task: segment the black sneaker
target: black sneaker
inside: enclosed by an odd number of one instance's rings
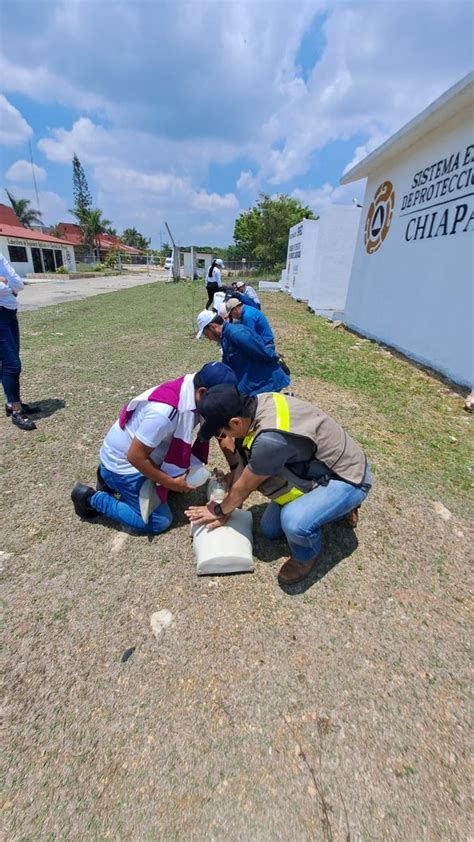
[[[19,412],[15,412],[11,411],[11,417],[12,423],[21,429],[25,431],[30,431],[36,429],[36,424],[32,421],[25,415]]]
[[[33,406],[22,402],[21,405],[22,408],[20,413],[28,415],[37,414],[41,412],[41,408],[38,406]],[[5,414],[10,417],[13,413],[13,409],[11,405],[5,404]]]
[[[91,507],[89,502],[92,495],[95,493],[93,488],[84,484],[76,483],[71,492],[71,499],[73,503],[76,514],[81,517],[88,518],[96,516],[98,514],[96,510]]]
[[[113,496],[115,493],[107,484],[102,477],[100,470],[100,466],[98,466],[96,474],[97,477],[96,482],[96,491],[104,492],[109,494]]]

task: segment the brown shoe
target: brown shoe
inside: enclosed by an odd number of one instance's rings
[[[352,510],[345,518],[345,523],[351,528],[355,529],[358,524],[359,510],[360,506]]]
[[[291,557],[281,566],[278,576],[278,581],[284,585],[293,585],[302,581],[312,572],[318,561],[318,557],[316,557],[305,564],[301,564]]]

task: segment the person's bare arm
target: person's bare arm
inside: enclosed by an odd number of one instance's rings
[[[222,502],[221,505],[225,517],[221,518],[216,517],[214,510],[214,504],[211,500],[206,506],[191,506],[184,512],[192,522],[207,524],[209,529],[213,529],[223,524],[227,516],[242,504],[246,498],[264,482],[268,477],[252,473],[248,467],[245,467],[240,476],[233,484],[231,489]]]
[[[159,468],[156,465],[149,457],[155,448],[147,446],[142,443],[135,437],[131,443],[127,455],[128,461],[141,473],[149,479],[174,492],[183,492],[195,490],[186,483],[186,475],[184,474],[176,478],[171,477]]]

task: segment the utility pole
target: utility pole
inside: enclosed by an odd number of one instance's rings
[[[173,236],[169,227],[165,220],[165,226],[167,230],[171,240],[173,247],[173,255],[172,253],[173,261],[172,269],[173,275],[173,280],[179,280],[179,253],[174,240]]]
[[[36,198],[37,208],[41,216],[41,212],[38,192],[36,179],[35,175],[33,159],[32,152],[31,142],[29,142],[29,149],[32,172],[33,181],[35,193]]]

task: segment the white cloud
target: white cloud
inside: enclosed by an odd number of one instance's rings
[[[241,172],[239,178],[236,183],[236,187],[239,191],[244,192],[248,192],[255,193],[257,189],[257,182],[252,172],[247,170]]]
[[[296,188],[291,195],[312,209],[316,214],[320,215],[324,212],[324,208],[330,205],[351,205],[354,198],[362,205],[365,189],[365,180],[352,184],[334,187],[331,183],[325,183],[322,187],[304,190]]]
[[[11,147],[15,147],[23,145],[33,134],[33,130],[22,116],[20,112],[13,106],[3,94],[0,94],[0,145]]]
[[[296,6],[289,0],[272,3],[238,0],[222,3],[194,0],[192,4],[163,0],[159,3],[132,3],[116,2],[112,5],[96,0],[88,0],[86,14],[83,0],[50,0],[41,6],[23,1],[19,16],[16,0],[4,0],[3,58],[0,73],[5,90],[16,91],[42,102],[56,102],[88,112],[102,113],[117,126],[157,131],[163,136],[179,138],[185,125],[193,127],[195,136],[244,139],[250,128],[270,117],[276,103],[284,103],[305,84],[294,73],[294,57],[304,33],[319,10],[326,7],[328,0],[304,0]],[[29,13],[21,15],[22,8],[27,8]]]
[[[469,70],[473,60],[470,32],[471,6],[462,0],[375,3],[371,0],[303,0],[296,5],[290,0],[228,0],[224,3],[194,0],[192,4],[170,0],[112,4],[96,0],[49,0],[46,4],[4,0],[4,26],[0,75],[6,91],[17,91],[37,101],[69,105],[79,117],[72,126],[52,128],[37,144],[49,161],[69,165],[76,152],[86,169],[95,201],[116,224],[140,224],[148,236],[167,218],[184,234],[198,226],[223,225],[221,238],[230,240],[239,203],[234,190],[249,199],[260,190],[292,190],[295,176],[300,178],[300,192],[319,205],[344,200],[335,186],[312,182],[303,190],[301,183],[322,150],[329,163],[332,142],[348,142],[347,165],[352,166]],[[208,174],[237,162],[241,173],[235,184],[205,190]],[[325,14],[324,42],[311,57],[310,28],[317,15]],[[336,182],[333,170],[323,180]]]
[[[56,163],[70,164],[74,153],[78,155],[87,172],[95,202],[119,229],[134,224],[142,228],[147,236],[156,236],[156,225],[162,225],[165,218],[173,218],[181,240],[185,241],[187,231],[194,230],[196,225],[216,226],[214,217],[218,216],[220,227],[211,229],[221,231],[225,242],[231,239],[234,221],[239,207],[238,198],[232,193],[221,194],[194,187],[195,180],[205,174],[209,156],[209,142],[204,140],[194,143],[188,140],[175,144],[144,132],[134,132],[97,125],[89,118],[83,117],[76,121],[70,131],[60,127],[52,130],[49,137],[40,139],[37,146],[47,158]],[[223,149],[216,150],[215,159],[232,159],[236,149],[230,150],[228,144],[223,144]],[[178,161],[184,175],[176,174],[174,167]]]
[[[130,167],[122,166],[96,168],[95,173],[96,181],[99,187],[99,205],[103,207],[119,227],[130,224],[145,226],[147,235],[156,238],[157,230],[165,219],[170,223],[176,238],[181,244],[186,243],[190,231],[196,230],[196,226],[210,226],[205,231],[221,231],[225,242],[230,241],[234,221],[239,209],[239,202],[233,193],[222,195],[194,189],[190,178],[177,176],[171,173],[144,173]]]
[[[52,191],[38,191],[40,209],[42,216],[43,225],[51,225],[56,224],[60,221],[73,221],[68,212],[68,206],[64,198]],[[32,208],[38,209],[37,204],[36,195],[32,187],[25,187],[25,185],[14,184],[8,187],[9,190],[14,196],[29,200]]]
[[[363,160],[373,151],[381,145],[388,137],[388,133],[386,134],[374,133],[364,145],[356,147],[353,158],[346,166],[343,171],[343,175]]]
[[[235,195],[231,193],[221,195],[214,193],[210,194],[203,190],[193,191],[191,194],[193,205],[197,210],[213,213],[225,210],[230,210],[234,211],[238,208],[239,204]]]
[[[196,233],[203,234],[209,234],[214,235],[219,233],[223,231],[224,227],[222,224],[209,222],[207,223],[194,225],[191,230]]]
[[[217,140],[190,136],[175,140],[161,137],[150,132],[99,125],[88,117],[82,117],[73,123],[71,130],[56,127],[50,131],[50,135],[39,140],[38,147],[49,161],[69,165],[75,152],[83,165],[106,166],[122,166],[125,161],[136,171],[138,161],[148,170],[170,171],[174,172],[179,170],[196,179],[204,178],[210,161],[225,164],[231,162],[239,153],[239,145]]]
[[[335,140],[347,140],[358,134],[367,135],[367,141],[360,145],[357,155],[374,148],[470,70],[472,62],[472,7],[463,2],[437,3],[427,3],[414,1],[410,4],[359,2],[342,2],[332,6],[325,25],[326,46],[320,61],[316,63],[307,81],[305,91],[277,108],[262,129],[262,144],[255,147],[260,166],[258,178],[280,186],[306,172],[313,154]],[[269,155],[268,143],[275,147]]]
[[[5,172],[5,177],[8,181],[15,182],[26,183],[30,184],[32,180],[32,169],[33,169],[37,183],[45,180],[47,176],[46,170],[25,160],[18,160]]]
[[[40,139],[37,146],[49,160],[56,163],[71,163],[74,154],[78,154],[84,163],[100,163],[113,157],[117,146],[116,142],[105,127],[94,124],[90,118],[82,117],[75,122],[71,130],[60,128],[52,129],[50,137]]]
[[[70,83],[64,77],[64,73],[52,71],[46,68],[44,63],[47,59],[48,46],[45,39],[44,48],[45,54],[40,62],[29,67],[24,63],[20,63],[16,57],[9,60],[5,54],[0,55],[0,76],[4,90],[23,94],[40,103],[59,103],[88,111],[93,110],[105,113],[107,109],[107,101],[101,96]],[[20,51],[17,55],[21,55],[25,60],[25,53]],[[2,46],[6,47],[6,39],[2,40]],[[36,39],[40,38],[40,33],[36,33]],[[2,22],[6,21],[6,14]]]

